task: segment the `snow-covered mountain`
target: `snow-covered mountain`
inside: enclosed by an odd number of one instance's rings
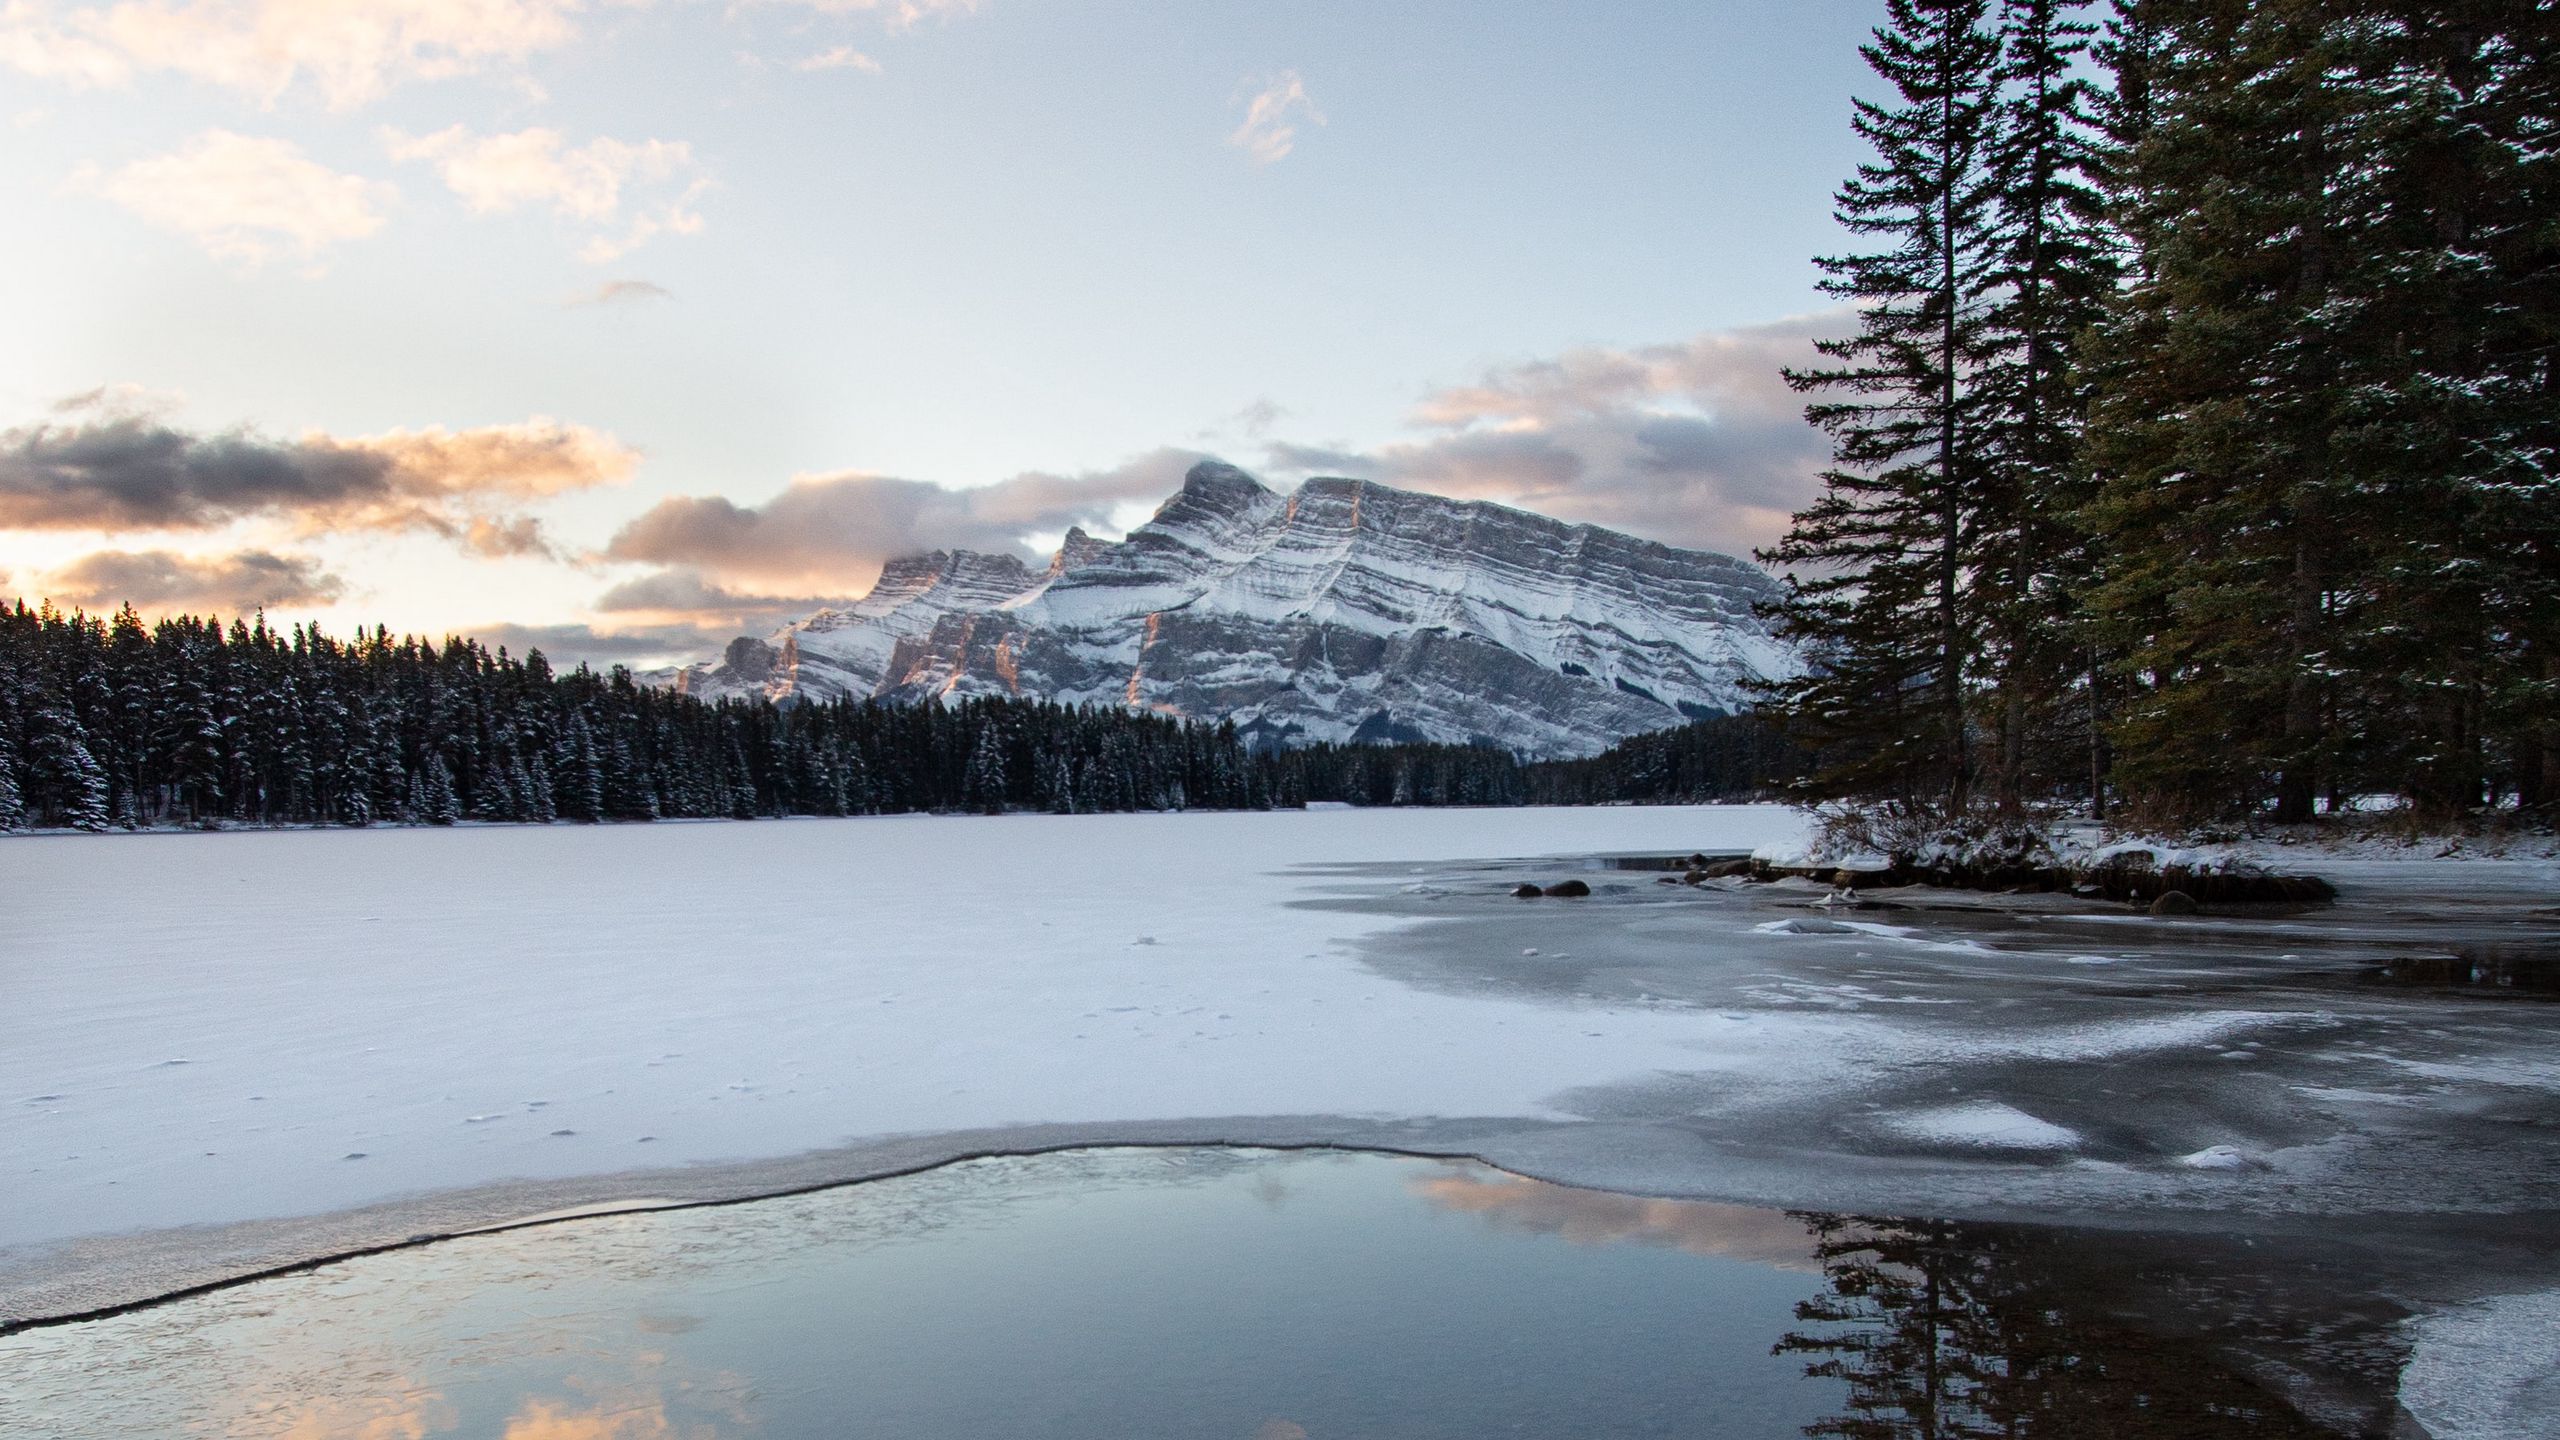
[[[1622,737],[1743,705],[1747,680],[1793,673],[1798,661],[1752,612],[1780,589],[1760,568],[1723,554],[1675,548],[1482,502],[1462,502],[1349,479],[1315,479],[1280,495],[1231,465],[1200,463],[1149,522],[1115,544],[1073,530],[1045,572],[1006,556],[947,550],[892,561],[865,599],[729,645],[722,657],[680,670],[674,683],[697,696],[872,696],[901,701],[994,693],[1129,705],[1200,718],[1230,717],[1258,743],[1356,739],[1482,742],[1544,757],[1589,754]]]

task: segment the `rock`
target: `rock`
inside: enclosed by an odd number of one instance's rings
[[[1584,881],[1577,879],[1569,879],[1544,887],[1543,896],[1558,898],[1577,898],[1589,896],[1592,892],[1590,886]]]
[[[1539,898],[1545,893],[1539,886],[1533,883],[1525,883],[1516,887],[1511,893],[1516,898]]]
[[[1692,868],[1704,868],[1710,863],[1708,857],[1701,853],[1693,853],[1687,859],[1687,865]]]
[[[1685,876],[1673,876],[1667,875],[1658,877],[1656,884],[1667,885],[1686,883],[1693,884],[1697,883],[1696,872],[1692,871]]]
[[[1713,879],[1747,877],[1754,873],[1754,863],[1746,858],[1712,862],[1701,867],[1700,873],[1704,879]]]
[[[1699,869],[1692,868],[1687,870],[1678,878],[1679,882],[1687,885],[1694,886],[1701,884],[1706,877],[1705,872]]]
[[[2151,902],[2149,913],[2155,917],[2176,916],[2190,916],[2198,913],[2199,908],[2195,899],[2181,890],[2169,890],[2163,892]]]

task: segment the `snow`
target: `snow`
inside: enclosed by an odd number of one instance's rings
[[[1864,872],[1881,872],[1893,868],[1890,858],[1873,852],[1854,850],[1834,850],[1811,834],[1757,845],[1750,856],[1755,861],[1784,870],[1828,868]]]
[[[2237,1172],[2266,1168],[2266,1161],[2241,1148],[2230,1145],[2213,1145],[2181,1157],[2179,1163],[2191,1169],[2206,1171]]]
[[[2400,1374],[2400,1402],[2432,1435],[2470,1440],[2548,1440],[2560,1408],[2560,1289],[2499,1296],[2420,1317],[2409,1327],[2413,1353]]]
[[[1799,817],[1775,807],[899,818],[678,825],[20,838],[3,840],[12,931],[0,969],[0,1246],[111,1231],[329,1211],[400,1194],[487,1182],[796,1153],[865,1137],[1033,1123],[1259,1114],[1554,1115],[1546,1099],[1567,1088],[1784,1043],[1763,1019],[1613,1011],[1601,1045],[1585,1013],[1400,987],[1360,966],[1351,947],[1397,921],[1312,907],[1328,877],[1294,867],[1490,856],[1734,848],[1793,833]]]
[[[1941,1107],[1889,1117],[1886,1122],[1889,1129],[1911,1139],[1936,1144],[2005,1151],[2057,1151],[2075,1148],[2081,1140],[2075,1131],[2043,1120],[2007,1104],[1996,1102],[1978,1102]]]

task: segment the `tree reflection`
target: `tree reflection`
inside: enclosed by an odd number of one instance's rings
[[[1837,1379],[1847,1386],[1845,1412],[1804,1427],[1814,1440],[1971,1440],[1975,1437],[2184,1440],[2207,1436],[2330,1437],[2336,1433],[2302,1418],[2285,1401],[2223,1363],[2200,1340],[2165,1337],[2127,1325],[2026,1232],[1928,1222],[1884,1224],[1806,1213],[1827,1289],[1794,1308],[1805,1329],[1785,1334],[1773,1353],[1806,1355],[1808,1375]]]

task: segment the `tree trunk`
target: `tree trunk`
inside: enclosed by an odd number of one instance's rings
[[[2317,764],[2323,725],[2320,709],[2320,682],[2309,665],[2319,627],[2322,587],[2315,549],[2306,519],[2297,515],[2288,660],[2291,668],[2284,707],[2282,760],[2274,819],[2279,823],[2301,823],[2312,819],[2317,792]]]

